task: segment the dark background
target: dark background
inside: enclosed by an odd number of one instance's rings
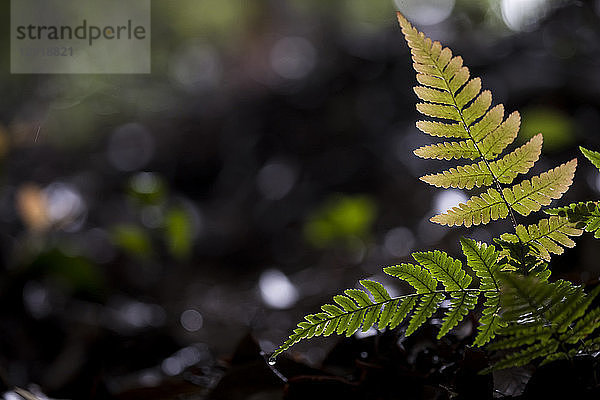
[[[384,281],[390,290],[402,290],[382,276],[381,267],[408,260],[411,251],[439,248],[458,256],[458,237],[467,236],[487,241],[511,228],[502,221],[481,229],[447,229],[431,224],[427,218],[464,198],[463,191],[440,191],[417,180],[419,176],[452,165],[425,161],[412,155],[413,149],[431,140],[416,130],[415,80],[409,53],[394,17],[398,8],[421,30],[454,50],[509,112],[518,109],[523,117],[520,141],[541,131],[545,138],[543,157],[533,170],[538,173],[577,156],[577,144],[600,150],[600,1],[503,0],[473,1],[310,0],[264,1],[154,0],[152,11],[152,75],[10,75],[9,70],[9,2],[3,1],[0,73],[0,372],[6,391],[14,385],[65,398],[111,398],[136,388],[158,387],[194,368],[194,375],[185,381],[207,390],[215,386],[226,367],[219,369],[244,336],[251,333],[265,352],[273,351],[301,317],[363,277]],[[598,244],[586,237],[553,264],[554,275],[583,283],[598,277]],[[574,186],[560,203],[598,198],[600,177],[581,156]],[[299,345],[296,355],[310,365],[317,365],[336,341],[335,337]]]

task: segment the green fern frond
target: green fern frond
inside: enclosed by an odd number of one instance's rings
[[[436,250],[432,252],[421,252],[413,253],[413,258],[428,270],[430,274],[443,284],[446,291],[459,291],[468,288],[472,280],[470,276],[466,274],[460,261],[452,258],[442,251]]]
[[[501,298],[503,311],[502,318],[507,325],[498,332],[503,337],[487,347],[491,350],[508,350],[509,352],[504,358],[486,371],[524,365],[538,358],[544,358],[544,363],[563,358],[568,358],[575,354],[590,351],[584,340],[600,326],[600,309],[588,310],[593,300],[600,292],[600,286],[588,294],[584,293],[583,288],[562,280],[551,283],[531,277],[520,276],[515,274],[504,273],[499,275],[502,282]]]
[[[529,226],[518,225],[515,234],[506,233],[501,236],[501,240],[516,244],[520,243],[526,246],[530,245],[536,256],[546,261],[550,261],[551,254],[559,255],[564,253],[564,248],[571,248],[575,246],[575,242],[570,237],[582,236],[583,231],[575,226],[577,225],[572,222],[566,217],[556,215]]]
[[[426,269],[418,265],[410,264],[403,264],[394,266],[383,268],[385,273],[405,281],[409,283],[419,294],[426,293],[430,293],[436,290],[438,282],[432,274]]]
[[[482,346],[487,343],[495,337],[497,331],[505,325],[500,316],[500,295],[499,297],[500,284],[498,280],[498,275],[501,268],[497,261],[498,261],[499,254],[493,246],[478,242],[471,239],[462,238],[461,243],[462,249],[467,259],[467,265],[473,270],[480,281],[479,287],[483,292],[486,299],[484,303],[484,308],[479,323],[477,336],[474,341],[474,345],[478,346]]]
[[[452,293],[450,300],[450,306],[443,318],[443,322],[439,332],[436,338],[440,339],[448,333],[465,318],[466,315],[476,307],[478,301],[479,293],[475,292],[461,291],[460,292]]]
[[[439,251],[432,252],[414,253],[413,257],[421,266],[406,264],[385,268],[385,272],[400,279],[406,280],[419,292],[426,293],[427,291],[432,292],[438,281],[442,283],[446,292],[450,295],[450,307],[443,319],[443,323],[438,335],[439,339],[445,335],[455,326],[476,306],[479,293],[467,291],[472,279],[464,270],[461,262],[450,257],[446,253]],[[423,297],[409,324],[406,335],[410,335],[428,319],[439,307],[440,302],[446,298],[443,294],[438,293]]]
[[[433,314],[439,307],[441,303],[445,298],[443,294],[439,293],[433,294],[427,294],[423,296],[413,315],[410,320],[409,325],[406,331],[406,335],[409,336],[413,333],[430,318]]]
[[[479,157],[480,155],[479,151],[472,141],[468,140],[462,141],[446,142],[429,145],[414,150],[414,154],[422,158],[427,159],[450,160],[463,158],[473,160]]]
[[[586,338],[599,328],[600,328],[600,308],[597,308],[592,311],[588,313],[576,323],[572,330],[566,332],[566,334],[561,337],[564,341],[571,344],[575,344],[580,342]]]
[[[472,196],[466,203],[462,203],[444,213],[436,215],[429,220],[442,225],[453,226],[461,226],[470,227],[474,225],[486,224],[493,220],[505,218],[509,215],[509,210],[502,196],[496,189],[491,188],[479,196]]]
[[[432,314],[438,309],[440,304],[444,299],[443,294],[436,292],[438,281],[430,271],[418,265],[408,264],[403,264],[384,268],[384,273],[406,281],[416,290],[417,294],[423,295],[415,311],[410,320],[406,335],[410,335],[431,317]]]
[[[515,112],[504,120],[504,108],[501,104],[492,107],[492,96],[490,91],[482,89],[481,79],[477,78],[470,79],[469,71],[460,56],[453,56],[451,50],[430,39],[413,27],[399,12],[398,19],[411,52],[419,86],[413,90],[423,102],[417,104],[417,111],[434,120],[417,122],[417,127],[428,135],[449,139],[443,142],[426,145],[413,151],[418,157],[434,159],[480,159],[476,163],[458,166],[438,173],[424,176],[422,180],[436,187],[470,189],[477,187],[489,187],[487,191],[444,213],[434,216],[430,221],[444,225],[469,227],[508,217],[514,211],[525,216],[561,197],[571,184],[576,164],[574,160],[534,178],[504,189],[500,186],[512,184],[517,175],[527,173],[539,158],[542,144],[542,135],[535,136],[526,144],[501,158],[496,159],[517,137],[520,125],[520,116]]]
[[[463,266],[462,262],[441,251],[419,252],[412,254],[413,258],[418,264],[405,263],[384,268],[385,273],[408,283],[416,292],[392,298],[382,284],[369,280],[359,281],[365,290],[347,289],[343,294],[332,297],[335,304],[326,304],[321,307],[322,312],[306,316],[298,325],[290,336],[272,355],[272,360],[299,341],[317,336],[327,336],[333,333],[351,335],[360,329],[365,331],[375,326],[380,330],[388,327],[392,329],[408,319],[407,336],[412,334],[438,311],[444,300],[449,300],[449,306],[444,315],[438,337],[441,338],[462,321],[469,312],[475,308],[480,297],[484,296],[483,315],[474,345],[480,346],[492,339],[497,331],[504,325],[500,318],[500,295],[498,253],[493,246],[467,239],[462,239],[463,252],[467,259],[467,265],[479,281],[474,287],[471,275]]]
[[[526,365],[538,358],[547,356],[555,353],[558,349],[560,343],[554,339],[547,339],[549,340],[542,341],[526,347],[525,349],[511,353],[501,360],[493,365],[493,366],[482,371],[482,374],[488,373],[492,371],[497,370]]]
[[[552,330],[548,327],[544,326],[534,326],[529,329],[524,329],[520,328],[509,335],[509,329],[505,329],[503,333],[506,337],[495,341],[487,346],[487,349],[492,351],[497,350],[507,350],[530,345],[538,341],[544,342],[550,338],[552,334]]]
[[[315,336],[328,336],[334,333],[350,336],[356,332],[362,325],[365,331],[372,326],[379,320],[380,327],[384,327],[398,310],[396,308],[401,300],[391,298],[389,294],[381,284],[373,281],[364,280],[360,282],[366,290],[348,289],[341,295],[336,295],[333,299],[336,304],[326,304],[321,307],[322,312],[305,316],[305,320],[300,322],[288,339],[271,355],[273,361],[277,356],[302,339],[309,339]],[[404,307],[408,313],[410,309]],[[369,295],[374,299],[372,301]]]
[[[544,211],[550,215],[556,215],[562,218],[567,218],[569,222],[579,229],[582,229],[586,232],[593,232],[596,239],[600,238],[600,205],[596,202],[589,201],[589,202],[574,203],[568,206],[546,210]]]
[[[571,186],[577,165],[577,158],[531,179],[527,180],[508,189],[504,189],[503,193],[510,207],[522,215],[526,216],[533,212],[540,210],[542,206],[549,205],[552,200],[560,198]]]
[[[580,146],[580,150],[585,157],[599,170],[600,170],[600,153],[595,151],[590,150]]]

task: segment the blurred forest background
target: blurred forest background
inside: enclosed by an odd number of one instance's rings
[[[157,387],[181,377],[197,392],[215,387],[226,369],[222,364],[245,336],[251,333],[265,353],[274,350],[301,317],[359,279],[369,277],[381,280],[396,294],[404,290],[382,276],[381,267],[407,260],[411,251],[438,248],[457,255],[460,235],[487,241],[510,228],[505,222],[474,229],[446,229],[428,222],[429,217],[467,198],[461,190],[438,191],[417,180],[434,165],[413,156],[412,150],[430,140],[415,129],[415,78],[407,47],[394,17],[400,9],[418,28],[454,50],[509,112],[518,109],[523,117],[521,141],[541,131],[545,138],[543,159],[536,167],[538,172],[577,156],[577,144],[600,150],[600,1],[520,0],[177,0],[152,1],[152,73],[148,75],[10,75],[9,70],[9,1],[3,0],[0,73],[0,370],[4,391],[15,385],[61,398],[125,398],[136,389]],[[598,277],[600,245],[583,237],[576,248],[554,262],[554,274],[581,283]],[[563,202],[599,198],[600,178],[586,162],[581,162],[574,186]],[[301,344],[295,351],[310,366],[322,360],[337,338]]]

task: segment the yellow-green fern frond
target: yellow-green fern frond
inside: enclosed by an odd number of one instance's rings
[[[499,154],[515,139],[519,124],[518,114],[503,122],[504,109],[501,104],[490,109],[492,102],[491,91],[483,90],[480,78],[469,79],[470,75],[468,68],[464,66],[461,56],[453,56],[450,48],[445,48],[437,41],[433,41],[417,30],[399,13],[398,19],[412,54],[414,68],[417,72],[417,81],[422,85],[415,87],[414,91],[423,102],[417,105],[417,110],[426,116],[438,119],[433,121],[418,121],[417,128],[430,135],[439,137],[464,139],[469,143],[446,142],[418,149],[414,152],[421,157],[442,159],[461,158],[472,159],[483,156],[481,149],[486,150],[486,159],[492,159]]]
[[[430,219],[431,221],[442,225],[455,226],[462,226],[469,227],[475,225],[486,224],[493,220],[497,220],[508,216],[509,210],[502,196],[497,190],[491,188],[480,196],[472,196],[466,203],[462,203],[443,214],[438,214]]]
[[[551,254],[559,255],[564,253],[564,248],[571,248],[575,246],[575,242],[570,237],[582,236],[583,230],[578,228],[576,223],[572,222],[565,216],[553,216],[547,219],[543,219],[536,224],[530,225],[526,227],[522,225],[518,225],[515,234],[506,233],[501,236],[501,240],[511,243],[521,243],[525,246],[531,246],[538,257],[546,261],[550,261]]]
[[[577,158],[531,179],[514,186],[503,191],[504,196],[508,202],[510,207],[520,214],[526,216],[533,212],[540,210],[542,206],[549,205],[552,200],[561,198],[564,193],[568,190],[572,183],[577,165]]]
[[[399,12],[398,19],[412,55],[413,63],[420,85],[413,89],[422,102],[417,104],[417,110],[430,119],[417,122],[417,127],[426,134],[445,139],[441,142],[425,145],[413,151],[418,157],[429,159],[449,160],[458,159],[477,160],[477,162],[452,168],[436,173],[423,176],[422,180],[436,187],[470,189],[482,187],[488,189],[478,196],[473,196],[466,202],[442,214],[434,216],[430,221],[449,226],[467,226],[485,224],[511,215],[515,226],[513,211],[525,216],[561,197],[572,182],[576,160],[511,187],[503,189],[502,185],[511,185],[518,175],[528,173],[540,156],[543,139],[541,134],[534,137],[526,144],[501,157],[503,153],[516,139],[520,126],[520,116],[516,111],[505,118],[505,110],[501,104],[492,106],[492,93],[482,89],[481,80],[476,77],[472,78],[461,57],[453,55],[451,50],[432,40],[416,29]]]
[[[489,186],[493,183],[495,177],[500,183],[509,184],[515,179],[518,174],[526,174],[540,157],[543,139],[540,133],[534,137],[526,144],[505,156],[501,159],[488,163],[481,161],[479,163],[461,166],[433,175],[427,175],[420,178],[422,180],[434,186],[448,188],[472,189],[474,187]]]
[[[479,157],[481,155],[473,142],[469,140],[463,140],[465,141],[446,142],[429,145],[424,146],[414,150],[414,154],[422,158],[429,159],[447,160],[463,158],[473,160]]]
[[[539,210],[542,206],[550,204],[552,200],[560,198],[572,183],[578,160],[574,159],[569,162],[511,187],[503,189],[502,194],[493,188],[479,196],[473,196],[466,203],[462,203],[444,213],[432,217],[431,221],[444,225],[453,226],[463,225],[467,227],[474,225],[486,224],[493,220],[507,217],[509,213],[509,207],[524,216]]]

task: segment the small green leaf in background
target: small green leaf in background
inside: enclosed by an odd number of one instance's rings
[[[354,238],[358,237],[363,238],[369,235],[376,213],[376,206],[374,202],[369,196],[357,195],[355,196],[335,196],[327,200],[309,216],[308,221],[305,225],[304,230],[305,237],[309,243],[318,248],[323,248],[331,245],[337,242],[343,242],[347,245],[351,244]]]
[[[153,252],[151,241],[146,232],[141,228],[135,225],[129,224],[122,224],[124,225],[119,225],[113,228],[111,237],[116,245],[128,254],[136,258],[147,259],[151,257]]]
[[[174,207],[169,210],[165,219],[165,236],[168,248],[172,256],[178,259],[184,259],[189,256],[192,248],[193,234],[193,228],[192,217],[184,208],[178,207]]]
[[[595,151],[589,150],[585,148],[580,146],[580,150],[587,159],[599,170],[600,170],[600,153]]]
[[[560,150],[572,145],[575,141],[574,127],[571,118],[565,113],[558,109],[545,106],[538,106],[525,109],[522,114],[521,134],[520,137],[523,142],[542,132],[544,139],[544,151],[549,151],[551,152]]]

